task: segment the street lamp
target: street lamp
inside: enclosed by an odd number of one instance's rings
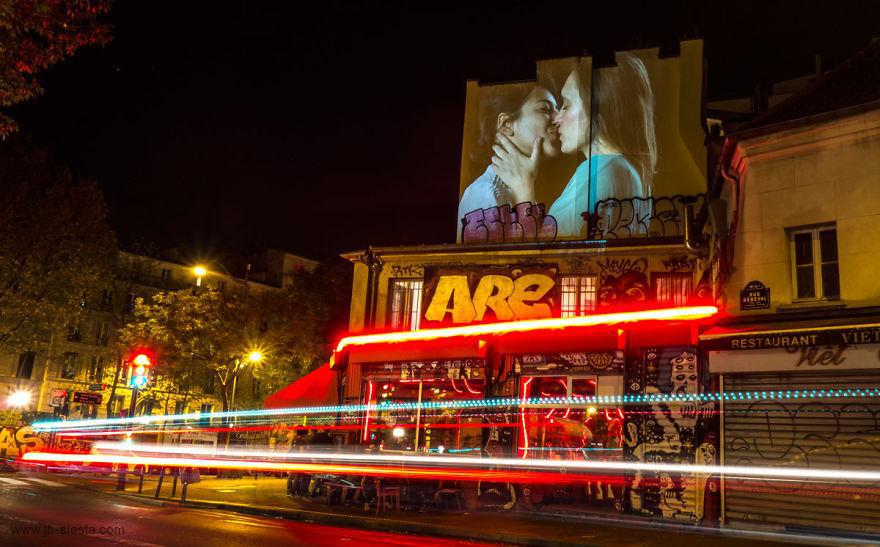
[[[204,266],[198,265],[193,268],[193,273],[197,276],[196,282],[196,286],[199,287],[201,286],[202,278],[207,275],[207,270]]]
[[[32,395],[30,391],[22,389],[20,389],[8,395],[7,402],[10,407],[19,408],[27,406],[31,403]]]

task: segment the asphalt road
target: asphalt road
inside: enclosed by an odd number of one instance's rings
[[[424,546],[487,545],[475,543],[421,536],[368,531],[290,521],[218,511],[172,507],[162,507],[81,488],[46,475],[16,475],[0,475],[0,545],[47,545],[58,546],[79,545],[188,546],[233,546],[301,545],[316,546],[345,544],[358,545],[417,545]]]

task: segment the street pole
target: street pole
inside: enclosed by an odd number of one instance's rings
[[[131,405],[130,403],[129,416],[127,417],[134,417],[135,413],[137,397],[138,397],[138,389],[135,385],[132,388]]]

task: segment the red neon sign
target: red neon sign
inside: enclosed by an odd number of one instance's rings
[[[573,317],[540,319],[520,321],[459,326],[424,330],[391,332],[349,336],[342,338],[337,345],[334,353],[340,353],[348,348],[373,344],[427,341],[466,337],[564,329],[575,327],[586,327],[645,321],[677,321],[705,319],[718,313],[718,308],[714,306],[693,306],[601,314]]]

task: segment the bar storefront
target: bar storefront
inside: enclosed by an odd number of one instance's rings
[[[363,300],[387,337],[364,336],[365,342],[345,349],[334,366],[343,379],[343,403],[365,405],[368,409],[354,442],[378,451],[481,457],[606,462],[714,463],[718,440],[716,403],[688,404],[667,401],[667,396],[696,394],[711,390],[708,371],[700,365],[696,331],[712,313],[687,312],[699,304],[694,288],[695,258],[645,254],[612,259],[598,254],[591,260],[530,261],[526,264],[439,264],[426,255],[419,266],[395,264],[387,254],[375,289],[386,288]],[[588,483],[509,485],[518,501],[534,505],[562,505],[590,512],[618,511],[695,523],[717,518],[717,478],[691,473],[676,474],[628,472],[594,474]],[[623,404],[627,396],[657,395],[656,404]],[[667,317],[637,310],[672,310]],[[508,401],[503,405],[482,406],[485,401]],[[410,275],[400,280],[393,275],[404,272]]]

